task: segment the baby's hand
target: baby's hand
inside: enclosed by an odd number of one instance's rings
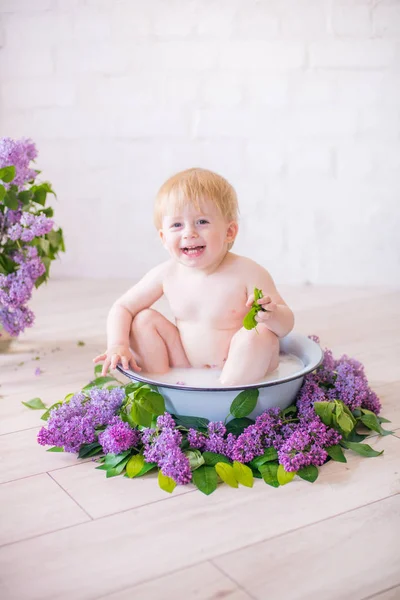
[[[128,370],[130,365],[133,371],[140,371],[141,367],[137,364],[129,347],[121,346],[112,346],[104,353],[93,359],[94,364],[103,361],[104,362],[101,375],[105,376],[109,368],[116,369],[117,364],[121,362],[124,369]]]
[[[271,298],[268,296],[261,297],[255,300],[255,295],[251,294],[246,302],[246,306],[252,306],[254,302],[262,307],[257,312],[254,317],[257,322],[264,322],[268,320],[276,309],[277,308],[277,304],[273,302]]]
[[[267,321],[273,313],[277,307],[276,303],[273,303],[269,296],[263,296],[262,290],[255,288],[253,294],[249,295],[246,306],[251,307],[249,311],[244,318],[243,323],[244,328],[249,330],[255,328],[256,328],[257,323]]]

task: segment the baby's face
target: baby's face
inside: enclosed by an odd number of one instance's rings
[[[226,220],[212,203],[208,201],[203,201],[200,213],[195,207],[188,205],[177,214],[168,214],[163,217],[162,228],[159,232],[163,244],[173,258],[186,266],[202,269],[206,269],[222,259],[226,254],[229,242],[233,241],[236,235],[238,227],[236,222]]]

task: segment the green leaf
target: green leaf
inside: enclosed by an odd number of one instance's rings
[[[6,190],[4,186],[2,185],[0,185],[0,202],[2,201],[6,193]]]
[[[364,457],[375,457],[383,454],[383,450],[379,452],[375,450],[367,444],[352,442],[346,441],[348,440],[343,440],[341,444],[350,449]]]
[[[114,382],[117,381],[114,377],[110,376],[106,376],[102,377],[97,377],[83,388],[81,389],[84,391],[92,389],[94,387],[104,387],[105,384],[112,381]]]
[[[18,193],[18,200],[22,202],[23,206],[27,206],[31,200],[32,198],[32,194],[30,190],[25,190]]]
[[[227,423],[226,428],[227,433],[231,433],[238,437],[249,425],[254,425],[255,421],[246,417],[240,418],[235,418],[231,420]]]
[[[46,412],[41,415],[40,419],[46,421],[49,419],[50,415],[52,409],[62,405],[62,402],[60,401],[55,403],[48,408]]]
[[[139,398],[138,401],[143,408],[152,414],[158,415],[163,415],[165,412],[165,403],[164,399],[162,395],[156,392],[148,390],[143,398]]]
[[[291,472],[287,472],[284,468],[283,465],[279,464],[277,471],[277,478],[280,485],[284,485],[292,481],[296,473],[295,471]]]
[[[40,186],[35,189],[33,197],[33,201],[43,206],[45,206],[46,200],[47,191],[44,187]]]
[[[142,382],[138,382],[134,383],[130,383],[125,386],[125,393],[127,396],[131,394],[133,394],[133,398],[134,398],[134,394],[136,390],[140,387],[141,383]],[[95,368],[95,373],[97,368],[99,373],[100,372],[102,368],[102,365],[97,365]]]
[[[79,458],[86,458],[94,456],[102,452],[102,447],[98,442],[94,442],[90,444],[84,444],[80,447],[78,455]]]
[[[361,442],[369,436],[369,434],[358,434],[354,428],[350,433],[345,436],[345,440],[347,441],[356,442]]]
[[[244,390],[238,394],[238,395],[233,401],[230,408],[230,414],[237,418],[242,418],[247,416],[255,409],[257,402],[259,394],[259,389],[250,389]]]
[[[364,414],[360,417],[360,421],[368,428],[384,436],[393,434],[393,432],[388,430],[384,430],[378,420],[377,416],[373,412]]]
[[[220,462],[224,462],[231,465],[231,461],[225,456],[221,454],[205,451],[202,455],[207,466],[214,466],[218,463]]]
[[[8,183],[12,181],[15,177],[16,170],[15,166],[11,165],[7,166],[0,169],[0,180],[5,181],[3,182]]]
[[[277,476],[277,472],[279,466],[277,462],[267,462],[259,467],[259,470],[264,481],[269,485],[273,487],[279,487],[279,482]]]
[[[95,377],[101,373],[103,366],[104,365],[99,364],[94,367],[94,373]]]
[[[313,405],[315,411],[325,425],[330,426],[332,425],[332,414],[334,410],[335,406],[335,402],[327,402],[314,402]]]
[[[338,462],[347,462],[347,460],[340,445],[333,445],[331,446],[325,448],[325,449],[330,457],[334,460]]]
[[[16,195],[14,191],[9,190],[4,197],[3,201],[4,205],[12,210],[16,210],[18,207],[19,203]]]
[[[95,469],[100,470],[102,470],[107,471],[107,467],[103,464],[100,465],[96,467],[95,468]]]
[[[262,456],[259,456],[253,459],[249,464],[253,467],[258,468],[265,463],[268,462],[277,460],[278,456],[278,454],[275,448],[272,447],[267,449],[266,450]]]
[[[176,484],[174,480],[173,479],[162,474],[161,470],[159,470],[158,477],[158,483],[160,488],[165,491],[169,493],[172,493],[176,486]]]
[[[391,421],[383,417],[377,416],[379,423],[391,423]]]
[[[123,471],[124,470],[129,459],[127,458],[126,458],[114,467],[107,468],[106,471],[106,477],[108,478],[120,475]]]
[[[204,465],[199,468],[193,472],[193,482],[200,491],[205,494],[208,495],[215,491],[218,482],[216,470],[211,466],[206,466]]]
[[[263,294],[262,290],[254,288],[254,300],[252,304],[251,308],[244,318],[243,323],[244,328],[250,330],[256,327],[258,323],[255,318],[258,312],[264,310],[258,302],[258,300],[262,298]]]
[[[287,416],[298,414],[297,413],[297,407],[294,405],[290,405],[290,406],[281,411],[281,415],[284,420]]]
[[[199,417],[178,415],[172,414],[172,416],[177,426],[181,426],[187,429],[193,428],[199,431],[207,431],[207,426],[209,422],[209,419]]]
[[[184,452],[185,456],[188,458],[191,470],[193,471],[197,469],[205,463],[205,461],[200,451],[196,449],[191,449],[193,450],[188,450]]]
[[[35,398],[31,400],[26,402],[22,402],[22,404],[31,409],[38,410],[46,410],[47,408],[40,398]]]
[[[254,480],[252,470],[247,466],[237,461],[234,461],[232,466],[234,475],[237,481],[241,484],[247,487],[253,487]]]
[[[152,420],[152,413],[149,412],[139,404],[135,400],[131,408],[130,415],[133,421],[136,425],[140,425],[146,427],[150,427]]]
[[[48,253],[50,248],[50,244],[49,241],[42,237],[39,240],[39,245],[40,247],[46,255]]]
[[[230,486],[234,488],[238,488],[238,483],[235,477],[234,471],[232,466],[224,462],[220,462],[215,465],[215,469],[219,477],[226,483]]]
[[[348,406],[341,401],[335,400],[335,405],[339,404],[339,402],[342,407],[344,413],[346,413],[346,414],[352,422],[353,424],[353,428],[354,428],[357,422],[357,420]]]
[[[256,308],[252,307],[249,311],[245,316],[243,320],[243,326],[246,330],[250,330],[254,329],[257,325],[258,324],[256,320],[255,321],[255,317],[258,311]]]
[[[157,467],[157,464],[155,463],[149,463],[145,462],[143,467],[141,471],[136,475],[136,477],[140,477],[144,475]]]
[[[250,465],[250,462],[249,465],[252,470],[253,476],[258,479],[262,479],[262,476],[259,470],[254,467]]]
[[[319,474],[318,469],[315,465],[309,465],[297,471],[297,475],[303,479],[307,481],[312,483],[317,479]]]
[[[145,462],[143,455],[139,454],[132,456],[128,461],[126,467],[126,473],[129,478],[132,478],[139,474],[142,470],[144,466]]]
[[[130,450],[129,450],[119,454],[110,453],[105,456],[105,458],[104,463],[107,468],[112,468],[117,466],[124,461],[127,462],[131,453]]]
[[[56,446],[52,447],[46,450],[48,452],[64,452],[64,448],[63,447],[59,447]]]
[[[337,419],[337,423],[339,427],[345,434],[350,433],[353,429],[355,424],[354,422],[346,412],[342,412],[336,417]]]

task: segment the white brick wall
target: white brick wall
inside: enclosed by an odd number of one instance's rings
[[[166,257],[152,225],[152,202],[159,185],[175,171],[196,165],[216,170],[228,178],[238,191],[241,209],[241,227],[235,250],[263,263],[278,282],[400,285],[400,0],[2,0],[0,4],[0,135],[33,137],[40,151],[37,165],[57,189],[56,218],[65,231],[68,252],[52,269],[57,276],[137,277]]]

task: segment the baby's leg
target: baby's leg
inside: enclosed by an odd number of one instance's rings
[[[186,356],[180,337],[179,332],[175,325],[168,320],[160,313],[153,309],[146,309],[141,311],[134,317],[131,329],[130,344],[139,365],[145,371],[153,373],[166,373],[170,367],[189,367],[191,366]]]
[[[231,341],[227,359],[220,377],[220,381],[226,385],[237,385],[253,383],[261,380],[268,373],[276,369],[279,363],[279,342],[278,337],[263,324],[259,323],[257,326],[258,334],[255,329],[251,330],[247,330],[243,327],[235,333]]]

